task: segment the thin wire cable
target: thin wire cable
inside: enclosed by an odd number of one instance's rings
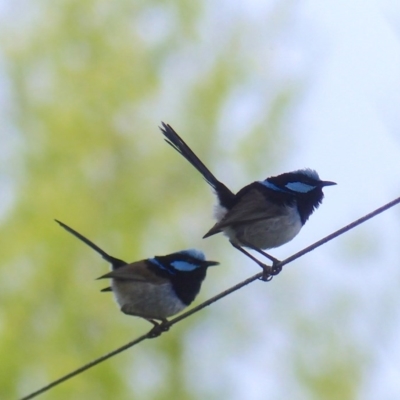
[[[153,328],[149,332],[139,337],[123,346],[92,361],[54,381],[38,390],[20,399],[21,400],[26,400],[31,399],[43,393],[69,379],[96,365],[147,339],[154,338],[153,333]],[[186,312],[168,321],[168,323],[163,325],[163,330],[166,331],[173,325],[206,307],[222,298],[256,280],[262,276],[262,272],[255,275],[224,291]]]
[[[154,338],[154,328],[147,333],[124,345],[119,348],[96,359],[69,373],[32,393],[19,400],[29,400],[72,378],[94,366],[134,346],[147,339]],[[338,230],[318,241],[278,263],[276,266],[284,266],[323,245],[341,235],[394,206],[400,203],[400,196],[392,201]],[[162,330],[159,331],[157,336],[166,331],[172,326],[212,304],[249,284],[263,277],[262,271],[222,292],[179,316],[169,320],[168,323],[162,325]]]
[[[356,220],[351,223],[327,236],[311,245],[289,257],[283,261],[277,266],[282,266],[289,263],[311,251],[320,246],[328,242],[354,228],[370,219],[391,208],[400,203],[400,196],[392,201],[377,209]]]
[[[20,399],[25,400],[31,399],[47,391],[65,381],[73,377],[94,366],[119,353],[139,343],[148,338],[148,334],[146,334],[141,336],[121,347],[96,359],[73,371],[56,380],[36,391]]]

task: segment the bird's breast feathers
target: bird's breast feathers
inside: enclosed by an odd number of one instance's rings
[[[146,318],[162,319],[174,315],[182,310],[187,306],[177,296],[170,282],[155,285],[151,283],[127,281],[113,279],[111,284],[116,301],[122,309],[124,306],[124,312]]]
[[[275,217],[271,217],[267,219],[261,219],[248,223],[228,226],[222,229],[225,235],[232,241],[243,246],[250,245],[253,247],[261,249],[268,249],[278,247],[290,241],[298,234],[302,227],[302,223],[299,215],[296,209],[292,207],[286,207],[288,212],[286,214]]]

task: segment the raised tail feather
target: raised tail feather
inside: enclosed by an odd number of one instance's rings
[[[125,265],[129,264],[124,261],[111,256],[104,251],[87,238],[59,220],[55,219],[56,222],[66,230],[73,235],[82,241],[98,253],[107,261],[112,265],[113,269],[115,269]]]
[[[221,205],[228,209],[235,196],[224,184],[217,179],[205,165],[175,131],[169,124],[162,122],[162,126],[160,129],[166,138],[165,141],[177,151],[198,170],[206,181],[215,191],[219,199]]]

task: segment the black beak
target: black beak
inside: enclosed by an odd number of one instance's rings
[[[214,261],[203,261],[202,264],[203,266],[208,267],[219,265],[221,263]]]
[[[336,185],[337,183],[330,181],[321,181],[320,184],[321,187],[330,186]]]

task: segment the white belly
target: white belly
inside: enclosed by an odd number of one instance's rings
[[[124,312],[129,314],[151,319],[163,319],[173,315],[183,310],[186,306],[176,295],[170,283],[169,282],[159,285],[155,285],[150,283],[116,280],[112,279],[111,285],[115,298],[120,307],[124,307]]]
[[[223,229],[224,234],[232,241],[242,246],[250,245],[256,248],[263,249],[268,249],[278,247],[290,241],[298,234],[302,227],[300,216],[295,208],[288,208],[286,213],[276,218],[272,218],[261,220],[238,226],[230,227]]]

